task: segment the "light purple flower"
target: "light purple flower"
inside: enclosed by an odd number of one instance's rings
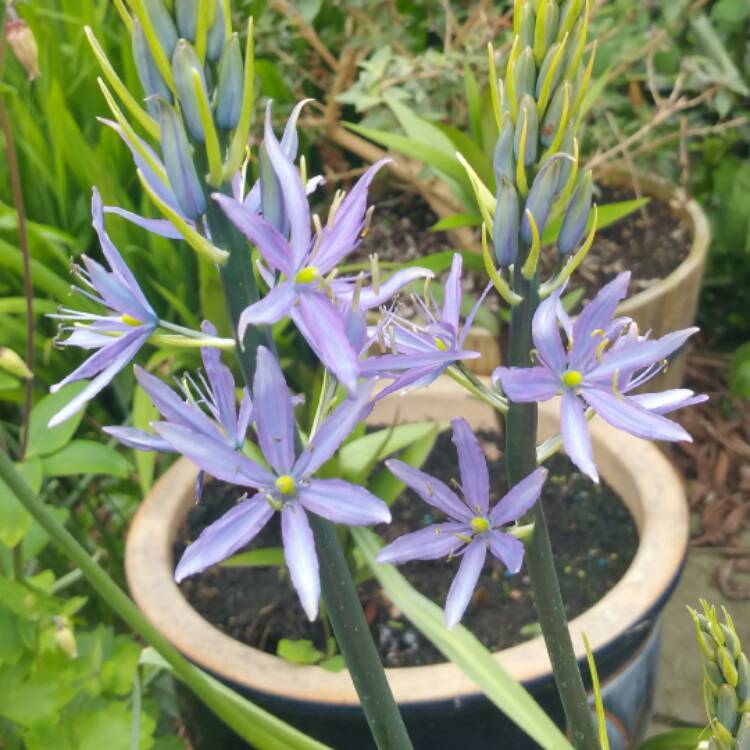
[[[441,310],[435,312],[424,304],[420,305],[426,322],[420,326],[411,321],[392,316],[390,325],[384,333],[384,341],[393,345],[394,353],[369,358],[360,365],[362,376],[394,377],[395,381],[378,394],[378,399],[402,389],[427,386],[451,365],[462,360],[476,358],[481,354],[463,348],[468,332],[490,286],[484,292],[466,319],[462,327],[460,321],[462,290],[461,286],[462,256],[457,253],[453,258],[450,272],[444,288],[444,302]]]
[[[97,233],[104,256],[111,270],[109,271],[96,261],[83,254],[82,258],[85,268],[76,268],[77,275],[88,288],[80,291],[113,313],[109,315],[95,315],[65,308],[53,317],[73,323],[62,330],[70,332],[70,337],[59,342],[62,346],[73,346],[97,350],[80,366],[61,381],[49,388],[53,393],[69,383],[84,379],[91,379],[87,386],[49,421],[51,427],[61,423],[76,413],[90,400],[112,381],[116,374],[129,363],[159,324],[158,317],[146,298],[133,275],[107,234],[104,226],[101,197],[95,188],[92,195],[92,209],[93,225]]]
[[[201,351],[205,374],[199,374],[197,380],[187,377],[179,384],[183,395],[179,395],[161,380],[139,367],[135,366],[135,377],[156,407],[168,420],[192,429],[197,433],[211,440],[223,440],[230,448],[241,449],[253,416],[252,399],[245,387],[238,408],[235,381],[230,369],[222,363],[220,351],[204,346]],[[128,447],[145,451],[172,451],[172,445],[159,436],[133,427],[110,426],[102,429]],[[216,329],[210,322],[204,321],[201,328],[206,335],[216,336]]]
[[[523,543],[513,535],[502,532],[501,528],[521,518],[538,500],[548,472],[541,466],[515,486],[490,509],[489,504],[489,475],[485,459],[477,438],[463,418],[452,419],[453,438],[458,454],[463,498],[459,498],[444,482],[398,460],[390,460],[385,463],[392,473],[404,482],[426,502],[446,514],[450,520],[399,537],[380,551],[376,559],[382,563],[400,564],[413,560],[430,560],[446,557],[462,556],[461,563],[448,592],[445,609],[445,625],[451,629],[460,621],[468,605],[485,561],[487,549],[504,564],[510,573],[518,573],[525,553]]]
[[[572,323],[562,308],[559,294],[552,295],[540,304],[534,316],[532,327],[537,365],[530,368],[497,368],[492,378],[512,402],[545,401],[561,393],[561,432],[566,452],[580,470],[598,482],[598,474],[593,456],[585,409],[586,404],[613,426],[644,439],[675,441],[691,441],[690,435],[678,424],[666,418],[662,414],[707,399],[686,389],[668,390],[660,393],[628,396],[629,392],[642,385],[661,371],[667,358],[683,344],[698,328],[690,328],[674,332],[657,339],[640,336],[630,318],[614,318],[616,307],[626,294],[630,274],[625,271],[604,287]],[[561,324],[566,333],[567,347],[563,346],[559,329]]]
[[[347,339],[344,320],[337,304],[350,302],[356,283],[355,279],[327,279],[338,263],[356,247],[366,222],[367,192],[372,179],[387,160],[381,160],[369,168],[331,215],[328,222],[313,234],[311,217],[305,187],[293,162],[281,147],[272,129],[269,107],[266,113],[264,150],[281,194],[284,233],[279,228],[280,219],[258,215],[251,207],[227,196],[216,194],[212,195],[233,224],[257,247],[270,269],[260,269],[270,288],[265,297],[245,309],[239,320],[239,335],[241,339],[248,325],[270,325],[289,315],[317,356],[352,395],[355,391],[359,370],[358,357]],[[432,275],[423,269],[406,269],[382,285],[382,289],[361,289],[360,306],[364,309],[382,304],[402,286],[417,278]]]
[[[312,512],[335,522],[350,525],[366,525],[390,521],[390,513],[384,503],[366,490],[339,479],[317,479],[312,476],[336,451],[341,443],[370,408],[371,384],[361,384],[355,398],[344,402],[324,421],[307,446],[299,453],[295,447],[295,425],[292,400],[279,365],[267,349],[259,347],[253,389],[254,415],[259,448],[267,465],[263,465],[228,444],[221,436],[213,437],[185,423],[183,417],[166,414],[167,421],[153,423],[154,430],[178,452],[190,459],[203,471],[228,483],[257,490],[254,495],[241,499],[235,507],[210,526],[187,548],[175,571],[175,579],[179,581],[227,558],[253,539],[277,511],[281,514],[282,536],[287,566],[305,612],[312,621],[317,615],[320,587],[317,556],[307,513]]]

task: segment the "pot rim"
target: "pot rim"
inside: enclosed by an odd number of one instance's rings
[[[193,662],[233,684],[279,698],[340,707],[360,704],[348,672],[331,673],[319,667],[294,665],[234,640],[202,618],[185,599],[173,579],[172,544],[179,527],[192,504],[197,468],[182,457],[156,482],[133,518],[126,542],[125,567],[129,587],[135,601],[154,626]],[[590,424],[594,452],[601,474],[618,493],[633,514],[640,536],[638,551],[626,573],[604,597],[569,624],[578,659],[586,659],[581,634],[586,633],[595,654],[605,651],[616,639],[653,616],[675,584],[687,550],[689,517],[684,491],[677,473],[655,445],[615,430],[597,417]],[[445,375],[425,389],[379,402],[368,421],[381,424],[395,421],[446,420],[459,411],[475,429],[492,429],[496,424],[494,410],[476,400]],[[481,694],[476,685],[449,661],[435,665],[385,669],[395,698],[402,705],[467,699]],[[515,680],[528,684],[546,678],[552,670],[541,635],[492,655]],[[540,436],[544,438],[558,430],[557,403],[540,404]]]

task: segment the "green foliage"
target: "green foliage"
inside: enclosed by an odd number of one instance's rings
[[[732,392],[736,395],[746,398],[750,398],[750,341],[737,348],[733,354],[729,371],[729,385]]]

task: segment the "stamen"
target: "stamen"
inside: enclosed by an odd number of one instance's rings
[[[376,253],[369,256],[371,271],[372,286],[375,294],[379,294],[380,288],[380,277],[379,258],[377,253]]]
[[[373,214],[376,206],[372,205],[367,209],[365,216],[364,224],[360,236],[361,238],[365,238],[369,232],[371,224]]]
[[[467,535],[456,532],[454,535],[457,538],[461,541],[467,544],[470,544],[472,540],[472,537]]]
[[[296,486],[294,478],[289,475],[281,475],[275,480],[275,485],[281,495],[288,496],[294,494]]]
[[[314,213],[312,218],[316,233],[319,237],[322,234],[323,228],[320,217],[317,213]]]
[[[622,401],[623,397],[618,387],[618,379],[620,370],[618,367],[613,374],[612,384],[612,388],[614,393],[618,399],[618,400]]]
[[[335,222],[336,216],[342,202],[346,194],[344,190],[338,189],[335,194],[329,210],[327,225],[329,229],[332,227]]]
[[[141,321],[127,314],[123,314],[121,317],[121,321],[127,325],[135,327],[142,325]]]
[[[304,155],[300,157],[300,175],[302,184],[306,185],[308,180],[307,177],[307,166],[305,157]]]
[[[600,364],[603,360],[603,354],[610,342],[609,338],[604,337],[597,347],[595,351],[595,356],[597,360]]]

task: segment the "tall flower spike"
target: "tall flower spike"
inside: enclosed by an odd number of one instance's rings
[[[187,549],[178,563],[174,578],[179,581],[225,559],[252,540],[276,512],[280,512],[284,551],[292,582],[308,617],[313,620],[317,615],[320,586],[317,555],[306,513],[311,512],[338,523],[349,525],[367,525],[390,521],[390,512],[385,504],[366,490],[339,479],[316,479],[313,474],[330,458],[369,409],[371,385],[361,386],[355,399],[345,401],[321,425],[306,448],[298,453],[294,441],[295,427],[291,397],[277,361],[267,349],[259,347],[253,389],[254,411],[259,447],[269,468],[265,468],[222,440],[208,437],[164,413],[167,421],[153,423],[154,430],[178,452],[183,454],[207,473],[231,484],[256,490],[256,494],[240,500],[236,506],[205,530]]]
[[[427,321],[421,327],[393,316],[385,334],[386,340],[393,341],[395,353],[370,358],[361,363],[361,373],[366,377],[380,376],[394,378],[394,382],[378,393],[378,398],[382,398],[394,392],[407,388],[424,387],[433,381],[450,366],[460,361],[480,357],[479,353],[463,349],[466,337],[476,315],[492,284],[486,288],[462,326],[460,320],[462,294],[461,285],[462,255],[455,253],[453,259],[450,273],[445,284],[444,303],[440,312],[434,312],[423,304],[422,312]]]
[[[560,303],[560,290],[540,304],[533,320],[532,330],[538,364],[529,368],[497,368],[492,378],[512,402],[545,401],[561,393],[561,431],[565,450],[578,468],[593,480],[598,481],[584,407],[588,406],[613,426],[644,439],[675,441],[691,441],[690,435],[679,425],[661,415],[706,400],[707,396],[698,396],[686,389],[668,390],[660,393],[627,395],[662,371],[667,358],[699,329],[690,328],[674,332],[657,339],[640,337],[630,319],[614,317],[616,307],[626,294],[630,273],[621,274],[603,288],[571,325]],[[565,330],[569,346],[564,347],[559,331],[560,324]]]
[[[89,314],[65,308],[54,317],[72,322],[70,337],[60,342],[64,345],[98,350],[79,367],[50,389],[53,393],[68,383],[91,378],[90,383],[62,409],[50,419],[50,427],[61,423],[79,411],[90,400],[112,381],[116,374],[130,362],[158,325],[158,317],[145,297],[136,280],[107,234],[104,225],[101,197],[95,188],[92,197],[92,209],[93,225],[98,235],[102,251],[111,271],[92,259],[82,255],[85,269],[78,269],[78,274],[87,288],[83,293],[109,310],[113,314],[103,315]]]
[[[451,629],[460,621],[469,603],[489,550],[513,574],[521,569],[524,551],[523,542],[500,529],[522,517],[539,499],[548,471],[540,467],[516,485],[490,509],[489,502],[489,476],[485,458],[476,437],[463,418],[452,419],[454,445],[458,453],[463,498],[459,498],[449,487],[439,480],[398,460],[385,462],[391,472],[420,496],[424,501],[449,517],[450,521],[438,523],[400,537],[381,550],[377,558],[378,562],[400,564],[413,560],[426,560],[461,556],[461,564],[448,592],[445,609],[445,625]]]

